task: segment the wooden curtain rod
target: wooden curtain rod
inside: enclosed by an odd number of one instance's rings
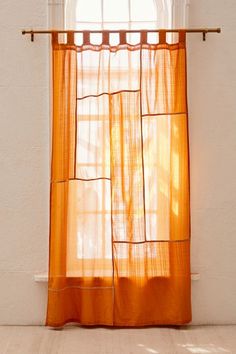
[[[202,33],[203,35],[203,41],[207,40],[206,39],[206,34],[209,33],[219,33],[221,32],[221,28],[202,28],[188,29],[183,28],[179,29],[155,29],[133,30],[82,30],[22,30],[22,35],[29,34],[31,35],[31,41],[34,41],[34,35],[37,34],[41,34],[66,33],[85,33],[83,32],[92,33],[101,33],[105,32],[112,33],[116,33],[123,32],[127,33],[148,32],[158,32],[162,31],[176,33],[182,30],[186,32],[187,33]]]

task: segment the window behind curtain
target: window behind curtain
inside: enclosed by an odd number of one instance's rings
[[[107,29],[147,29],[185,27],[187,12],[187,0],[118,0],[65,0],[64,4],[52,3],[51,8],[51,20],[58,25],[66,29],[89,30],[96,29],[100,30]],[[112,256],[111,252],[110,241],[111,236],[108,231],[111,227],[110,222],[110,189],[109,182],[105,180],[97,180],[92,183],[93,189],[90,182],[82,182],[77,197],[83,207],[77,211],[77,220],[80,226],[76,244],[70,241],[68,246],[71,251],[71,264],[67,265],[71,271],[80,259],[88,259],[93,258],[110,260]],[[91,100],[86,105],[86,100],[81,100],[78,105],[78,114],[80,118],[78,126],[77,155],[77,174],[84,179],[93,179],[95,175],[110,178],[109,163],[110,159],[109,152],[109,121],[97,116],[96,108],[97,104]],[[158,225],[157,207],[153,201],[158,199],[154,188],[146,196],[147,206],[146,210],[147,218],[147,237],[153,238]],[[124,80],[131,61],[133,70],[139,69],[139,61],[135,61],[135,56],[128,55],[122,59],[122,63],[118,63],[120,77],[122,78],[120,71],[124,72]],[[89,92],[92,85],[97,92],[96,81],[98,73],[99,61],[88,62],[89,82]],[[151,160],[146,162],[145,169],[147,183],[154,185],[152,179],[152,170],[157,168],[152,164]],[[86,95],[88,80],[78,82],[78,98]],[[138,33],[127,34],[129,44],[135,44],[140,42],[140,37]],[[91,43],[100,44],[102,40],[101,34],[91,34]],[[148,39],[149,43],[158,43],[158,33],[148,33]],[[119,40],[118,33],[110,34],[110,44],[117,45]],[[93,244],[94,234],[101,235],[101,246]],[[150,134],[149,129],[144,124],[144,146]],[[176,37],[172,34],[167,34],[167,42],[174,42]],[[76,44],[80,45],[82,41],[82,34],[76,34]],[[77,73],[86,76],[86,65],[78,62],[78,68],[83,66],[83,73]],[[100,104],[101,110],[106,106],[103,101],[107,98],[101,95]],[[102,238],[104,233],[108,239],[106,243]],[[104,117],[108,118],[108,112],[103,111]],[[164,233],[168,236],[167,228]],[[151,156],[151,150],[147,156]],[[146,191],[150,190],[146,185]],[[63,34],[61,37],[63,42]]]

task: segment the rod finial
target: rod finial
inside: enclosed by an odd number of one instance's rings
[[[34,31],[32,30],[29,31],[23,30],[21,31],[22,35],[29,34],[30,34],[31,38],[32,43],[34,40]]]

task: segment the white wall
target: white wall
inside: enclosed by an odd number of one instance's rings
[[[236,36],[236,0],[192,0],[190,5],[189,22],[189,27],[222,27],[222,34],[209,34],[205,43],[201,39],[201,35],[188,35],[188,89],[191,160],[191,193],[192,227],[192,269],[201,273],[201,280],[193,283],[192,291],[193,303],[193,318],[195,323],[236,323]]]
[[[43,322],[46,302],[46,285],[36,284],[33,279],[33,273],[47,269],[48,225],[49,153],[49,103],[48,54],[48,41],[46,36],[37,36],[35,43],[31,43],[29,37],[21,36],[21,28],[47,28],[47,5],[46,0],[0,0],[0,41],[1,45],[0,62],[0,201],[1,212],[0,217],[0,324],[34,324]]]
[[[0,118],[1,139],[0,143],[1,175],[1,191],[0,278],[0,324],[44,324],[46,308],[46,284],[34,282],[33,274],[47,270],[49,174],[49,104],[48,41],[46,36],[37,36],[34,44],[20,34],[21,28],[46,28],[48,24],[48,6],[46,0],[0,0],[0,25],[1,47],[0,70]],[[202,42],[200,35],[188,35],[188,78],[191,163],[192,245],[192,270],[201,274],[200,280],[193,283],[192,291],[193,299],[193,323],[236,323],[236,264],[235,260],[236,240],[236,180],[235,176],[236,124],[236,0],[192,0],[189,15],[190,27],[222,26],[223,33],[209,35],[206,42]]]

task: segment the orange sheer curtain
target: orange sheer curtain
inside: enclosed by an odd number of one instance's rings
[[[186,90],[186,63],[185,32],[180,30],[178,43],[166,44],[166,31],[160,31],[158,44],[148,44],[146,32],[142,31],[140,43],[133,45],[127,43],[125,33],[121,31],[119,44],[115,46],[109,45],[109,34],[104,32],[101,46],[90,44],[88,32],[84,32],[82,45],[76,45],[73,33],[67,34],[67,43],[58,43],[58,35],[53,33],[53,122],[51,192],[50,252],[47,325],[57,327],[69,322],[76,322],[86,325],[137,326],[160,324],[182,324],[191,321],[190,284],[190,242],[188,141]]]

